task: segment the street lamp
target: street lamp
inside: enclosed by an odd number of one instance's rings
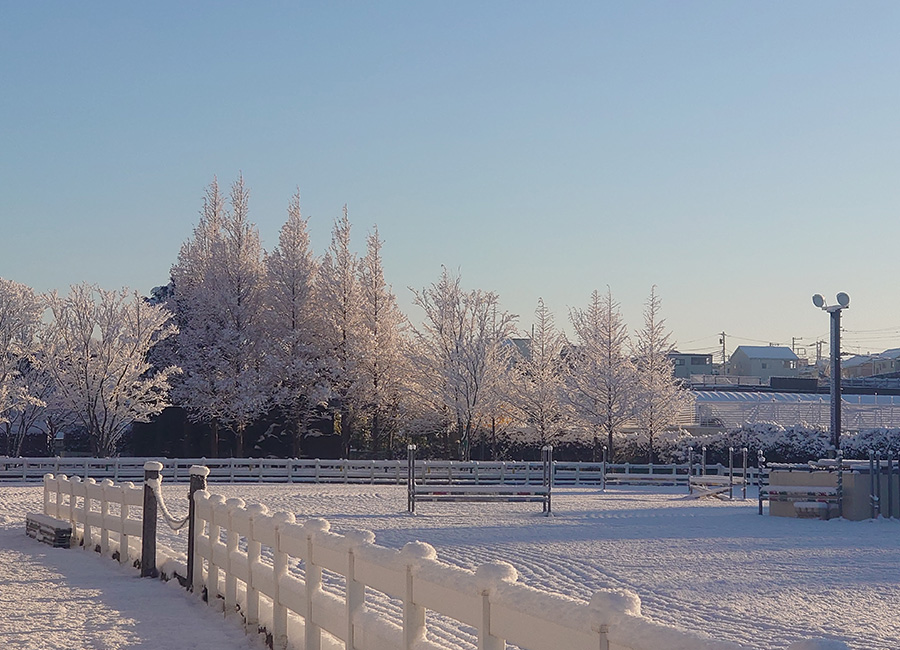
[[[829,313],[831,317],[831,369],[832,373],[831,382],[831,444],[836,453],[840,448],[841,428],[841,377],[840,354],[840,315],[842,310],[849,307],[850,298],[847,293],[841,292],[836,295],[837,304],[829,306],[825,303],[824,297],[820,294],[815,294],[812,299],[814,305]]]

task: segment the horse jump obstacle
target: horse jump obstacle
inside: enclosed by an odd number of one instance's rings
[[[441,502],[488,502],[495,501],[518,502],[540,502],[544,513],[549,516],[551,512],[551,492],[553,480],[552,473],[553,467],[552,446],[542,447],[542,479],[540,484],[491,484],[463,485],[447,482],[431,483],[417,480],[415,460],[416,445],[408,445],[408,472],[407,476],[408,512],[414,515],[417,501]]]
[[[734,487],[739,484],[742,489],[742,498],[746,498],[748,463],[748,448],[742,448],[742,480],[735,483],[734,448],[729,447],[729,459],[728,474],[705,474],[706,464],[706,447],[703,447],[702,454],[701,475],[693,475],[693,449],[690,450],[689,461],[689,473],[688,482],[689,494],[697,493],[698,498],[709,497],[726,498],[725,493],[728,499],[734,499]]]

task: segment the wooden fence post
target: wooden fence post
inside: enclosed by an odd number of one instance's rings
[[[272,594],[273,606],[273,650],[284,650],[288,644],[287,609],[281,599],[281,582],[288,572],[288,555],[281,542],[282,527],[288,524],[294,524],[296,520],[292,513],[278,512],[273,515],[276,532],[276,545],[273,549],[274,553],[273,561],[274,569],[274,593]]]
[[[156,498],[151,487],[147,484],[148,480],[159,480],[162,464],[156,461],[147,461],[144,465],[144,481],[142,529],[141,577],[158,577],[159,573],[156,566],[156,537],[157,507]]]
[[[491,627],[491,599],[496,593],[498,587],[503,583],[513,583],[517,581],[518,574],[515,568],[508,563],[495,561],[479,565],[475,570],[475,577],[478,582],[482,601],[482,620],[478,630],[478,650],[505,650],[507,646],[505,639],[493,635]]]
[[[198,465],[193,465],[190,469],[189,508],[188,540],[187,549],[187,573],[186,580],[188,589],[193,591],[195,583],[194,577],[195,573],[196,550],[195,547],[197,534],[196,525],[196,508],[194,497],[196,492],[207,489],[207,479],[209,472],[209,468]],[[202,574],[202,567],[200,571],[197,575]]]
[[[303,525],[307,546],[306,557],[304,558],[305,568],[306,608],[304,619],[305,627],[305,650],[320,650],[321,644],[321,627],[317,624],[314,614],[314,603],[322,590],[322,568],[314,562],[315,553],[314,548],[316,534],[320,532],[328,532],[331,526],[325,519],[308,519]]]
[[[406,588],[403,603],[403,628],[404,650],[412,650],[415,645],[426,638],[426,613],[424,608],[416,604],[414,591],[415,573],[424,560],[435,560],[437,556],[435,549],[431,545],[421,542],[409,542],[401,549],[400,554],[404,561],[406,572]]]
[[[252,504],[247,507],[249,516],[251,534],[247,537],[248,571],[248,578],[246,584],[246,612],[245,629],[251,634],[259,633],[259,615],[260,591],[254,578],[254,566],[260,561],[261,553],[261,543],[258,539],[257,532],[264,519],[268,519],[268,508],[262,504]]]
[[[346,599],[347,627],[346,644],[347,650],[356,650],[356,618],[358,613],[362,612],[365,606],[365,585],[356,580],[355,569],[355,556],[361,546],[374,543],[375,534],[367,530],[354,530],[345,532],[344,536],[348,543],[348,570],[346,578]]]

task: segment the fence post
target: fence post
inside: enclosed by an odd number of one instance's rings
[[[551,495],[553,483],[553,474],[554,470],[553,461],[553,446],[547,445],[542,448],[542,455],[543,471],[542,482],[547,491],[546,498],[543,509],[543,512],[550,516],[551,513]]]
[[[691,479],[693,474],[694,452],[694,448],[689,446],[688,455],[688,474],[687,481],[689,494],[692,494],[692,490]]]
[[[876,507],[877,507],[875,491],[875,479],[874,452],[871,448],[868,452],[870,479],[870,493],[871,515],[872,520],[876,518]]]
[[[733,501],[733,491],[734,469],[734,448],[729,446],[729,499]]]
[[[296,519],[292,513],[278,512],[273,515],[276,532],[276,548],[274,548],[273,566],[274,570],[274,593],[272,594],[273,606],[273,650],[284,650],[288,646],[287,609],[281,599],[281,580],[286,576],[288,568],[288,553],[284,551],[281,541],[283,526],[295,523]]]
[[[746,500],[747,493],[748,473],[748,448],[743,446],[742,451],[742,464],[743,470],[742,493],[742,500]]]
[[[426,614],[425,609],[415,603],[414,584],[415,573],[424,560],[435,560],[437,556],[435,549],[431,545],[421,542],[409,542],[401,549],[400,554],[404,561],[406,572],[406,587],[403,602],[403,628],[404,650],[412,650],[416,644],[425,639],[426,635]]]
[[[475,575],[482,598],[482,620],[478,630],[478,650],[506,650],[506,643],[504,639],[494,636],[491,631],[491,599],[500,585],[505,582],[512,583],[517,581],[518,574],[515,568],[508,563],[495,561],[479,565],[475,570]]]
[[[346,577],[346,605],[347,619],[346,646],[347,650],[357,650],[356,635],[356,624],[355,617],[365,609],[365,585],[355,579],[355,556],[361,546],[372,543],[376,537],[373,532],[366,530],[345,532],[345,537],[349,543],[348,554],[348,573]]]
[[[758,461],[757,468],[758,505],[759,515],[763,515],[763,499],[764,495],[763,486],[763,472],[766,459],[763,454],[762,449],[758,449],[757,460]]]
[[[315,537],[317,533],[330,531],[330,524],[325,519],[308,519],[303,525],[303,532],[306,538],[307,550],[304,558],[305,568],[306,610],[304,618],[305,642],[304,650],[320,650],[321,644],[321,629],[316,620],[314,613],[314,603],[322,591],[322,568],[313,562],[314,554]]]
[[[414,514],[415,512],[415,497],[414,493],[415,487],[415,457],[417,448],[415,444],[409,444],[407,448],[408,453],[407,462],[407,478],[408,500],[408,512]]]
[[[100,507],[102,527],[101,528],[101,538],[100,543],[101,549],[101,553],[104,557],[109,555],[109,533],[108,522],[110,518],[110,504],[109,493],[115,489],[115,483],[109,478],[103,480],[102,485],[102,498]]]
[[[157,461],[147,461],[144,465],[144,479],[142,531],[141,577],[158,577],[159,573],[156,566],[156,538],[157,506],[156,499],[152,489],[147,482],[158,480],[162,469],[162,464]]]
[[[225,607],[224,611],[226,618],[236,613],[238,608],[237,595],[237,578],[235,574],[235,569],[232,565],[233,558],[238,548],[239,536],[235,528],[234,519],[237,511],[245,509],[245,503],[242,499],[234,497],[227,500],[226,504],[228,520],[226,538],[226,550]]]
[[[207,484],[207,478],[209,474],[209,468],[198,465],[192,465],[190,469],[189,506],[189,517],[187,551],[187,577],[188,589],[193,591],[194,587],[195,564],[196,558],[196,551],[195,547],[197,534],[196,525],[196,505],[194,499],[195,493],[202,490],[206,490]]]
[[[606,491],[606,482],[607,467],[609,460],[609,451],[608,446],[604,445],[603,450],[601,473],[601,491]]]
[[[893,519],[894,515],[894,453],[889,449],[887,450],[888,470],[888,519]]]

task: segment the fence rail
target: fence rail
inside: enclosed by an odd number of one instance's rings
[[[161,462],[167,481],[188,482],[192,465],[203,465],[210,469],[209,481],[213,483],[232,482],[407,484],[407,460],[234,459],[92,458],[18,458],[0,457],[0,481],[39,482],[48,473],[117,481],[143,481],[144,462],[151,460]],[[695,474],[725,474],[729,469],[721,464],[703,466],[699,464],[618,464],[598,462],[574,462],[554,461],[553,483],[557,486],[603,485],[607,482],[619,484],[641,484],[650,482],[687,486],[690,466]],[[469,461],[416,460],[416,479],[420,484],[439,483],[483,485],[529,485],[540,484],[543,479],[543,467],[541,461]],[[756,468],[748,468],[748,479],[755,482]]]

